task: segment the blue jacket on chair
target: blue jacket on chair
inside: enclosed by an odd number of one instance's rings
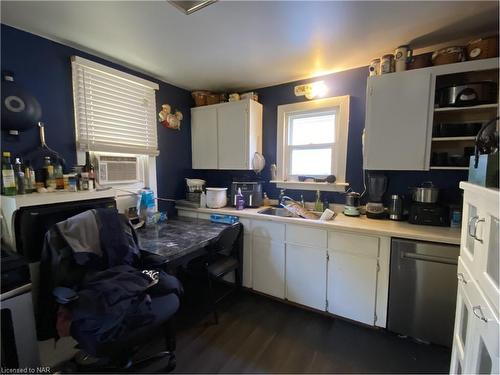
[[[46,235],[40,268],[40,277],[39,313],[37,317],[37,328],[39,339],[58,337],[55,328],[57,305],[51,292],[57,287],[64,287],[73,289],[79,297],[68,305],[72,315],[71,334],[85,351],[94,356],[97,346],[115,341],[124,333],[149,324],[154,317],[150,310],[151,296],[171,293],[182,294],[182,287],[176,278],[160,270],[153,272],[144,272],[144,266],[141,262],[141,256],[134,230],[123,215],[119,215],[115,209],[100,209],[87,211],[55,225]]]

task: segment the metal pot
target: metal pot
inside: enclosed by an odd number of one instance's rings
[[[439,189],[435,187],[432,182],[428,181],[429,182],[423,182],[419,187],[415,187],[411,188],[412,194],[412,199],[414,202],[429,203],[434,203],[438,200]]]
[[[479,82],[473,82],[461,85],[455,85],[439,89],[437,93],[438,103],[439,107],[457,106],[469,106],[483,104],[489,104],[496,103],[497,99],[497,86],[496,82],[490,81],[481,81]]]
[[[355,207],[359,207],[360,198],[360,194],[356,192],[350,192],[346,194],[346,200],[345,205],[348,206]]]

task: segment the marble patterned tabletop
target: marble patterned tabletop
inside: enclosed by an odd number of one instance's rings
[[[169,220],[165,223],[147,226],[137,230],[137,234],[139,241],[140,249],[165,257],[170,264],[179,261],[183,258],[189,257],[189,255],[202,249],[216,239],[224,229],[230,225],[225,224],[213,223],[208,220],[192,218],[176,217]]]

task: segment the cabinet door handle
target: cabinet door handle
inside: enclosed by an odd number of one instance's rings
[[[484,322],[488,322],[488,319],[485,317],[483,312],[482,311],[481,306],[477,305],[479,306],[474,306],[473,309],[472,309],[475,316]]]
[[[466,281],[465,277],[463,273],[458,273],[457,275],[457,279],[464,284],[467,284],[467,279]]]
[[[484,222],[485,222],[485,219],[483,218],[476,220],[474,224],[474,239],[475,239],[481,243],[483,243],[483,239],[477,237],[477,228],[479,223]]]
[[[472,224],[472,223],[477,221],[480,218],[477,216],[473,216],[473,217],[469,219],[468,224],[468,235],[473,238],[475,238],[475,232],[471,232]],[[475,225],[474,228],[475,229],[476,229]]]

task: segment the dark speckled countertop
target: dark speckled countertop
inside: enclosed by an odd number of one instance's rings
[[[175,217],[162,224],[151,225],[137,230],[140,248],[143,250],[165,257],[171,263],[179,262],[183,259],[187,259],[195,253],[199,251],[216,239],[219,235],[229,225],[225,224],[212,223],[208,220],[182,217]]]

